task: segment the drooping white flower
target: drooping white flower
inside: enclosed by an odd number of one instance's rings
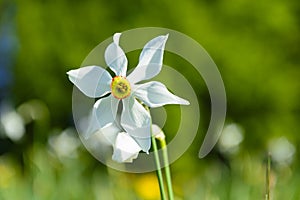
[[[140,85],[139,82],[153,78],[161,71],[165,44],[169,35],[159,36],[149,41],[144,47],[140,55],[137,67],[127,77],[126,75],[128,62],[125,53],[119,45],[119,40],[122,33],[116,33],[113,37],[113,42],[107,47],[104,55],[106,63],[115,74],[113,78],[104,68],[97,66],[87,66],[67,72],[70,80],[77,88],[87,96],[93,98],[101,98],[94,103],[90,123],[91,125],[85,135],[86,139],[99,130],[109,139],[114,148],[113,159],[119,162],[132,162],[132,159],[136,158],[140,150],[148,153],[151,145],[151,117],[149,113],[140,102],[151,108],[159,107],[168,104],[175,104],[188,105],[189,102],[169,92],[165,85],[159,82],[151,81]],[[120,101],[122,101],[122,108],[121,115],[117,114]],[[114,127],[114,131],[105,131],[109,127]]]

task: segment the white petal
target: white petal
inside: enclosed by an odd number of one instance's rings
[[[137,158],[138,154],[141,150],[141,148],[140,147],[130,135],[124,132],[122,132],[117,135],[117,136],[114,147],[114,150],[113,154],[112,159],[118,162],[132,162],[133,160],[133,159]]]
[[[112,146],[113,144],[114,146],[116,138],[118,133],[122,132],[123,131],[124,131],[122,127],[121,129],[120,120],[120,115],[118,112],[115,117],[115,120],[113,124],[111,125],[106,126],[106,127],[101,129],[101,131],[104,136]]]
[[[97,66],[86,66],[88,67],[83,67],[75,70],[71,70],[67,72],[70,81],[82,92],[87,96],[93,98],[100,97],[110,92],[110,85],[112,78],[108,72],[102,68]]]
[[[119,39],[121,35],[121,33],[115,33],[113,37],[113,42],[106,48],[105,53],[105,60],[107,64],[111,69],[117,76],[126,76],[127,66],[128,61],[124,52],[119,45]]]
[[[159,36],[153,39],[146,44],[143,49],[140,55],[139,62],[137,66],[132,73],[128,76],[128,80],[132,83],[136,83],[140,81],[145,80],[152,78],[158,74],[161,70],[163,58],[165,44],[167,40],[168,36],[169,35],[164,35],[166,36]]]
[[[98,100],[94,105],[94,110],[97,117],[98,123],[100,124],[101,128],[103,128],[108,125],[114,122],[116,118],[117,109],[118,109],[119,100],[110,95],[109,97],[103,98]]]
[[[153,108],[162,106],[168,104],[174,104],[189,105],[189,102],[169,92],[165,85],[159,82],[154,81],[139,85],[135,85],[135,88],[133,93],[132,94],[148,106]]]
[[[89,115],[87,121],[88,119],[87,124],[88,124],[87,129],[82,131],[83,138],[87,140],[88,139],[92,136],[101,128],[99,123],[98,122],[94,109],[95,108],[93,108]]]
[[[96,101],[96,102],[93,107],[90,117],[89,121],[89,125],[88,129],[84,135],[86,139],[88,138],[94,133],[99,130],[111,125],[115,122],[118,106],[119,100],[110,95],[109,97],[102,98]]]
[[[104,128],[103,127],[100,131],[108,142],[110,143],[108,144],[114,145],[118,134],[119,133],[122,131],[119,126],[117,126],[114,122],[113,124],[109,125]]]
[[[148,153],[149,150],[151,145],[151,132],[150,128],[151,122],[151,117],[148,111],[136,100],[131,96],[131,97],[124,99],[123,100],[123,109],[121,117],[121,124],[128,134],[134,138],[136,142],[140,145],[143,151]]]

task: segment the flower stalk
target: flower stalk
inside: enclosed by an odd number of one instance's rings
[[[168,155],[166,141],[165,142],[165,137],[159,137],[158,140],[160,141],[160,145],[163,153],[163,160],[165,168],[165,173],[167,185],[169,200],[174,200],[174,197],[172,185],[171,173],[170,171]]]
[[[266,200],[270,200],[270,179],[271,163],[271,154],[269,153],[268,155],[266,169],[266,191],[265,198]]]
[[[157,143],[154,135],[152,135],[152,141],[153,149],[155,160],[157,171],[156,171],[159,184],[160,191],[161,197],[162,200],[166,200],[167,198],[166,199],[166,194],[164,186],[162,173],[159,157]]]

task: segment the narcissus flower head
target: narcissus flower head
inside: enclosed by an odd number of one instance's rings
[[[93,98],[101,98],[94,103],[90,119],[90,125],[85,134],[86,138],[90,137],[91,135],[100,130],[106,138],[108,138],[114,149],[113,160],[120,162],[130,162],[139,155],[138,154],[141,150],[147,153],[151,146],[151,117],[149,113],[143,106],[141,102],[148,107],[153,108],[162,106],[168,104],[175,104],[188,105],[189,102],[169,92],[165,85],[159,82],[155,81],[139,84],[139,82],[153,78],[161,71],[165,45],[169,35],[163,35],[156,37],[148,42],[144,47],[140,55],[137,67],[127,77],[127,66],[128,62],[125,53],[119,45],[119,40],[122,33],[116,33],[113,37],[113,42],[107,47],[104,55],[106,63],[114,73],[116,75],[111,77],[110,73],[103,68],[98,66],[87,66],[67,72],[70,81],[82,92],[87,96]],[[122,111],[118,114],[118,108],[121,101],[122,103]],[[111,125],[115,131],[107,131]]]

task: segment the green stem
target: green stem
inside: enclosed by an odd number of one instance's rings
[[[162,173],[159,156],[158,151],[158,149],[155,135],[153,133],[152,126],[151,129],[151,137],[152,141],[153,149],[155,160],[157,170],[157,174],[159,185],[161,197],[162,200],[167,200],[164,185]],[[163,159],[165,167],[165,171],[167,180],[167,185],[169,197],[169,200],[174,200],[173,195],[171,179],[169,166],[168,163],[168,157],[167,153],[166,144],[165,140],[163,138],[164,144],[163,146],[160,138],[156,138],[161,142],[161,146],[163,150]],[[150,110],[148,106],[144,105],[143,105],[145,108],[149,113],[150,115]],[[152,125],[152,118],[151,120],[151,127]],[[171,196],[170,194],[171,192]]]
[[[162,174],[160,162],[159,157],[157,145],[156,141],[155,136],[152,135],[152,142],[154,154],[157,171],[157,174],[159,185],[161,197],[162,200],[167,200],[166,195],[164,187]]]
[[[268,154],[267,162],[266,171],[266,200],[270,200],[270,179],[271,163],[271,156],[272,155]]]
[[[167,185],[169,200],[174,200],[174,196],[173,192],[172,183],[171,174],[169,164],[167,148],[166,142],[164,138],[159,138],[160,143],[163,153],[163,158],[165,169],[165,173]]]

